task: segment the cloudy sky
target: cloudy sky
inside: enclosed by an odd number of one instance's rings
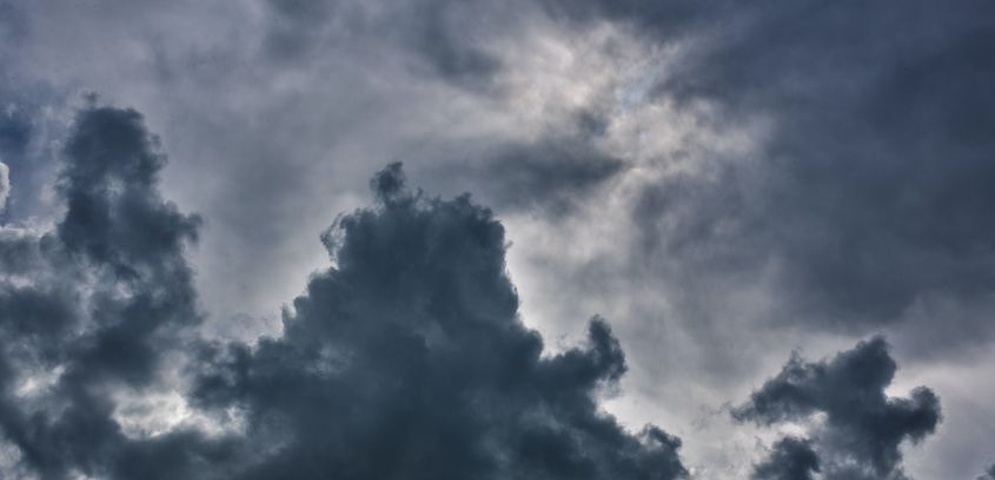
[[[319,479],[995,479],[995,3],[985,0],[932,1],[456,0],[246,0],[236,1],[0,0],[0,477],[21,479]]]

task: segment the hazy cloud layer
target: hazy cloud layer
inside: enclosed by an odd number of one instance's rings
[[[995,16],[991,2],[799,2],[527,0],[504,2],[416,0],[410,2],[259,0],[231,2],[0,1],[0,161],[9,166],[10,192],[1,215],[10,268],[49,274],[54,283],[15,274],[11,288],[45,284],[45,306],[84,302],[101,283],[118,302],[137,291],[120,285],[129,275],[166,277],[144,263],[191,239],[195,223],[199,247],[184,253],[203,323],[184,334],[251,345],[262,335],[282,339],[281,305],[308,287],[308,274],[328,263],[317,235],[340,213],[365,205],[367,177],[386,163],[402,160],[413,183],[448,198],[469,190],[507,229],[509,276],[515,280],[523,325],[542,333],[550,356],[587,341],[586,319],[597,312],[609,318],[630,370],[603,403],[631,432],[653,422],[682,437],[683,465],[698,479],[744,478],[779,455],[799,461],[784,471],[812,473],[800,443],[777,444],[772,435],[806,439],[779,422],[777,432],[716,418],[722,404],[744,396],[796,349],[821,357],[876,333],[886,334],[902,367],[893,388],[930,384],[944,403],[944,425],[904,463],[907,476],[972,479],[985,469],[995,445],[995,407],[984,379],[995,352],[992,206],[993,59]],[[178,206],[170,207],[123,187],[136,173],[74,191],[57,173],[75,114],[88,92],[141,111],[172,159],[157,185]],[[174,431],[179,418],[224,416],[189,405],[184,361],[171,358],[154,394],[117,392],[115,417],[125,431]],[[109,279],[61,269],[82,259],[122,278]],[[824,476],[830,467],[819,440],[808,438]],[[175,228],[185,232],[160,244],[150,239]],[[39,380],[53,377],[57,363],[38,367]],[[202,212],[202,222],[175,212]],[[244,454],[232,444],[227,459]]]
[[[705,269],[753,268],[776,264],[779,297],[798,310],[791,322],[810,320],[814,327],[868,331],[868,326],[898,321],[917,301],[933,297],[951,297],[967,303],[989,295],[992,285],[992,233],[983,226],[995,200],[987,186],[993,178],[990,137],[981,133],[995,125],[987,86],[995,73],[995,62],[981,53],[995,45],[991,32],[992,7],[986,2],[967,2],[959,8],[938,10],[927,2],[867,4],[806,2],[789,6],[762,4],[727,7],[736,14],[718,20],[710,7],[695,9],[697,14],[721,22],[725,29],[711,31],[698,56],[691,56],[659,90],[663,94],[676,91],[679,97],[719,99],[727,110],[726,122],[767,114],[775,123],[755,162],[736,161],[723,165],[719,178],[686,176],[649,188],[635,212],[650,238],[662,240],[666,254],[709,259]],[[970,321],[989,324],[984,317]],[[666,31],[667,24],[651,24]]]

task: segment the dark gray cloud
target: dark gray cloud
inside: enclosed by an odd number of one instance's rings
[[[167,456],[179,446],[164,438],[136,448],[113,419],[115,405],[111,396],[120,389],[142,391],[156,388],[161,381],[162,359],[178,344],[185,328],[199,323],[189,267],[184,258],[185,245],[195,239],[197,218],[181,214],[157,194],[157,175],[165,160],[136,111],[94,107],[79,112],[64,153],[66,159],[58,191],[68,209],[54,231],[40,234],[27,230],[6,230],[2,239],[4,273],[0,285],[0,328],[5,336],[0,353],[0,424],[5,439],[19,450],[23,467],[45,478],[67,478],[75,474],[103,477],[134,478],[129,472],[140,462],[134,456]],[[52,383],[24,391],[25,386],[49,375]],[[188,438],[183,448],[194,448],[195,438]],[[164,463],[160,478],[172,478]]]
[[[775,262],[781,270],[778,282],[779,298],[796,312],[790,322],[807,321],[822,328],[859,330],[899,320],[913,303],[932,294],[971,303],[990,293],[995,285],[992,250],[995,234],[987,220],[995,202],[989,185],[995,178],[991,160],[995,145],[985,132],[995,127],[994,100],[987,87],[995,78],[995,61],[986,53],[995,47],[992,4],[966,1],[953,10],[928,2],[902,3],[806,2],[789,6],[770,3],[702,10],[694,14],[702,39],[658,88],[658,94],[685,100],[708,99],[722,106],[722,122],[736,123],[759,117],[772,120],[772,131],[754,158],[725,160],[716,177],[687,175],[648,187],[634,215],[643,227],[652,253],[687,259],[691,274],[717,270],[756,271]],[[655,7],[633,4],[624,10],[632,19],[646,11],[645,19],[657,18],[656,9],[677,9],[660,22],[646,21],[644,27],[668,31],[670,18],[683,22],[681,1]],[[971,323],[987,324],[984,318],[971,318]]]
[[[543,359],[541,337],[524,327],[517,316],[518,296],[505,274],[503,229],[488,210],[472,204],[466,195],[445,201],[407,190],[399,164],[393,164],[371,181],[379,206],[345,215],[323,238],[338,266],[312,278],[305,295],[297,298],[284,320],[284,335],[278,339],[263,339],[255,349],[237,345],[205,352],[216,370],[200,380],[197,396],[206,408],[221,408],[234,403],[249,411],[249,436],[268,436],[275,445],[275,454],[258,460],[239,476],[246,478],[319,478],[333,471],[341,478],[678,478],[687,474],[676,453],[681,441],[650,425],[637,436],[630,435],[598,407],[599,392],[610,388],[626,370],[623,353],[604,320],[590,322],[587,346]]]
[[[941,419],[939,399],[929,388],[921,387],[914,389],[908,398],[887,397],[885,390],[892,382],[897,366],[889,354],[887,343],[879,336],[829,359],[814,363],[806,362],[795,354],[780,373],[752,394],[749,401],[733,410],[732,416],[739,421],[751,421],[765,427],[785,422],[804,422],[814,420],[821,414],[823,425],[816,426],[808,453],[817,452],[817,457],[804,452],[806,447],[793,440],[780,441],[768,460],[756,468],[756,473],[769,472],[764,478],[804,478],[819,465],[825,479],[866,479],[904,478],[900,446],[903,441],[918,442],[933,433]],[[774,473],[802,466],[799,477],[779,477]]]
[[[756,480],[814,480],[816,475],[820,471],[818,454],[814,451],[809,440],[805,440],[792,437],[786,437],[775,443],[769,456],[766,460],[756,466],[751,477]]]
[[[949,409],[947,429],[908,470],[974,477],[980,466],[963,461],[982,435],[949,430],[991,419],[991,402],[976,402],[978,387],[950,388],[957,381],[980,383],[944,361],[967,358],[993,339],[992,307],[992,145],[993,13],[989,2],[834,2],[616,1],[460,2],[421,0],[400,5],[366,1],[132,2],[0,2],[0,61],[6,68],[0,93],[0,161],[10,164],[13,194],[0,222],[13,226],[43,209],[52,173],[53,115],[45,92],[22,89],[37,80],[69,89],[93,88],[124,104],[138,104],[174,154],[174,168],[163,173],[163,188],[186,209],[209,212],[197,264],[201,292],[221,332],[252,339],[297,290],[322,249],[307,236],[328,223],[330,210],[353,208],[371,164],[404,158],[418,183],[438,192],[471,191],[516,225],[513,263],[527,307],[554,305],[529,318],[545,333],[577,332],[588,311],[609,312],[634,372],[624,390],[644,394],[620,419],[657,420],[675,429],[703,403],[722,403],[762,363],[793,345],[818,346],[827,333],[862,336],[883,328],[916,374],[928,377],[948,367],[962,375],[937,388]],[[18,339],[57,338],[12,352],[8,390],[19,403],[22,380],[72,364],[64,344],[96,344],[96,310],[111,312],[137,294],[136,277],[161,286],[171,274],[156,261],[192,239],[197,221],[145,192],[154,180],[123,188],[155,161],[117,163],[112,172],[78,172],[80,189],[64,181],[54,198],[74,212],[55,232],[36,225],[3,230],[0,262],[10,273],[3,311]],[[100,465],[125,477],[145,477],[158,460],[175,465],[178,478],[205,471],[231,477],[249,450],[274,452],[261,438],[213,440],[188,430],[143,441],[107,434]],[[139,365],[132,373],[105,360],[89,359],[108,391],[158,389],[163,359],[142,346],[111,349]],[[172,321],[151,315],[152,331],[120,334],[172,349]],[[302,432],[269,418],[251,427],[288,443]],[[789,442],[774,448],[770,469],[800,460],[803,450]],[[821,437],[806,439],[824,467],[836,463]],[[253,369],[263,364],[251,346],[215,350],[218,362],[242,348]],[[725,150],[722,144],[745,131],[749,148]],[[736,453],[735,438],[712,430],[726,451]],[[690,461],[716,466],[698,450],[685,448]],[[71,397],[56,391],[37,405]],[[579,123],[576,111],[598,111]],[[239,394],[244,407],[257,397]],[[29,77],[9,81],[11,71]]]
[[[196,239],[198,218],[181,215],[173,205],[161,199],[155,187],[165,158],[159,151],[158,139],[147,134],[137,112],[111,109],[91,109],[83,112],[77,121],[76,130],[66,146],[66,154],[70,159],[62,173],[63,181],[59,186],[68,210],[65,218],[58,227],[58,234],[71,253],[80,253],[99,264],[119,267],[121,275],[130,276],[139,274],[134,270],[165,262],[182,265],[182,244]],[[167,268],[168,273],[182,273],[184,269]],[[186,283],[186,278],[180,277],[181,283]]]
[[[989,466],[985,473],[977,478],[977,480],[990,480],[995,479],[995,464],[991,464],[993,465]]]
[[[79,112],[67,143],[58,191],[66,206],[65,216],[51,233],[9,230],[0,237],[4,275],[0,284],[0,327],[5,335],[0,358],[0,424],[4,438],[20,452],[19,468],[55,480],[79,474],[101,478],[323,478],[332,473],[339,478],[680,478],[687,475],[678,455],[680,440],[651,425],[633,436],[599,408],[599,398],[612,390],[627,368],[621,348],[603,319],[591,320],[587,345],[544,359],[542,339],[518,320],[518,295],[505,274],[503,228],[487,209],[472,204],[466,195],[447,201],[408,191],[399,164],[392,165],[371,180],[378,205],[343,217],[323,238],[337,266],[313,277],[284,320],[283,337],[260,339],[257,345],[200,343],[195,336],[200,319],[185,247],[196,240],[199,218],[183,214],[158,194],[158,175],[166,159],[134,110],[90,106]],[[245,413],[245,432],[210,438],[197,429],[183,427],[145,438],[127,434],[116,415],[121,391],[148,394],[176,388],[167,378],[186,352],[200,352],[185,370],[197,381],[189,401],[221,419],[232,409]],[[26,382],[42,382],[49,374],[51,383],[24,390]]]

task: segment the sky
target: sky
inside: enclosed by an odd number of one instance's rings
[[[995,3],[983,0],[932,1],[456,0],[175,0],[0,0],[0,477],[22,479],[696,479],[823,480],[995,480],[995,88]]]

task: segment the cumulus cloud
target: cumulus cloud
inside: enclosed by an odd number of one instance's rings
[[[319,478],[333,471],[342,478],[680,478],[687,474],[676,453],[681,441],[652,425],[632,436],[598,406],[598,399],[626,370],[623,353],[604,320],[595,318],[589,325],[587,345],[546,358],[540,336],[523,326],[517,315],[518,295],[506,275],[504,229],[487,209],[474,205],[466,195],[446,201],[407,189],[399,164],[392,165],[371,180],[378,206],[343,216],[324,238],[337,266],[314,277],[285,317],[282,338],[261,340],[256,348],[238,344],[204,352],[215,371],[200,378],[195,395],[206,409],[238,404],[249,412],[249,435],[268,439],[275,453],[254,462],[243,474],[246,478]]]
[[[50,282],[13,272],[10,285],[44,284],[69,300],[37,302],[51,307],[91,299],[92,285],[108,280],[54,266],[53,251],[65,251],[66,265],[84,260],[122,277],[151,274],[141,234],[178,228],[185,244],[197,230],[202,245],[190,256],[210,326],[193,329],[206,336],[249,339],[280,330],[279,304],[299,293],[325,252],[309,233],[324,229],[334,214],[360,205],[371,166],[401,158],[416,184],[448,196],[467,190],[495,210],[517,246],[508,253],[527,325],[543,332],[552,350],[565,350],[587,336],[581,320],[596,311],[609,317],[632,369],[621,385],[628,394],[607,404],[624,424],[661,423],[684,437],[687,463],[720,472],[749,440],[722,426],[691,433],[703,404],[714,406],[742,393],[746,379],[796,345],[809,349],[885,331],[913,378],[936,375],[949,380],[945,386],[926,379],[944,397],[949,426],[992,423],[995,411],[979,385],[995,334],[993,289],[992,164],[993,3],[967,0],[953,7],[926,0],[869,3],[597,0],[415,1],[248,0],[243,2],[21,2],[0,0],[0,63],[9,74],[0,76],[0,153],[14,184],[0,222],[10,227],[32,219],[31,228],[5,230],[3,260],[14,271],[87,280]],[[192,217],[153,213],[120,173],[93,184],[99,196],[63,185],[51,190],[55,152],[66,137],[50,125],[65,120],[59,92],[98,91],[116,103],[139,106],[173,154],[173,168],[160,171],[163,190],[185,210],[203,212],[210,222],[200,231]],[[941,471],[948,477],[973,478],[980,469],[961,458],[994,447],[990,438],[950,428],[904,468],[912,474]],[[64,365],[46,364],[15,391],[38,392]],[[168,241],[148,247],[154,256],[173,248]],[[821,442],[808,438],[826,472]],[[73,208],[75,221],[61,220],[61,208]],[[132,296],[132,286],[105,287]],[[220,362],[230,347],[216,347]]]
[[[79,112],[67,143],[59,190],[67,212],[53,231],[5,230],[0,238],[5,269],[0,286],[0,318],[5,340],[0,358],[0,428],[19,459],[7,469],[47,479],[78,475],[102,478],[391,478],[595,478],[676,479],[688,475],[677,454],[681,441],[652,425],[633,435],[599,407],[599,399],[611,393],[627,368],[621,348],[604,319],[591,320],[586,345],[544,358],[542,339],[518,318],[518,295],[506,274],[504,229],[488,209],[473,204],[467,194],[447,201],[408,189],[399,163],[390,166],[371,180],[378,205],[343,216],[323,238],[336,266],[312,277],[305,292],[285,315],[283,336],[260,339],[256,345],[204,343],[195,336],[201,319],[185,250],[196,238],[200,218],[181,213],[158,193],[158,175],[166,160],[136,111],[91,106]],[[122,406],[126,396],[155,398],[186,391],[176,374],[190,380],[186,403],[207,418],[228,419],[238,411],[243,429],[212,434],[190,423],[149,433],[122,421],[142,423],[142,402]],[[150,417],[164,413],[144,406]]]
[[[584,345],[545,355],[541,336],[521,323],[518,294],[507,275],[505,231],[489,209],[474,204],[468,194],[445,200],[408,187],[400,163],[389,165],[370,181],[376,205],[341,216],[322,238],[333,265],[309,278],[306,290],[283,314],[283,334],[249,343],[200,340],[201,319],[186,249],[197,240],[200,218],[182,213],[157,190],[166,156],[135,110],[90,106],[78,112],[66,145],[57,191],[65,206],[64,216],[50,232],[8,227],[0,233],[0,325],[5,337],[0,357],[0,420],[5,448],[15,453],[2,466],[10,475],[64,478],[81,475],[99,478],[323,478],[332,473],[342,478],[575,478],[678,479],[690,475],[679,456],[682,440],[650,424],[633,434],[603,409],[600,402],[614,393],[628,368],[620,345],[605,320],[595,316],[589,323]],[[902,478],[901,442],[925,439],[940,421],[939,399],[928,388],[917,388],[908,399],[885,396],[897,367],[883,339],[876,338],[821,362],[809,363],[796,356],[732,415],[765,427],[791,421],[809,425],[809,438],[786,437],[775,443],[767,459],[754,466],[754,479]]]
[[[75,474],[105,477],[128,476],[129,464],[139,463],[134,454],[157,455],[177,445],[149,444],[136,451],[113,418],[113,394],[121,389],[143,391],[159,388],[163,378],[163,359],[179,342],[185,328],[199,323],[189,267],[184,258],[185,245],[195,238],[197,219],[180,213],[160,197],[155,183],[164,159],[136,111],[94,107],[80,112],[65,150],[65,162],[59,192],[68,209],[54,231],[43,232],[7,227],[0,238],[4,266],[0,284],[0,317],[4,340],[0,354],[0,423],[4,437],[20,454],[19,466],[42,478],[63,478]]]
[[[768,458],[760,464],[756,465],[751,478],[758,480],[814,480],[816,475],[820,471],[818,454],[814,451],[809,440],[805,440],[792,437],[786,437],[778,441],[773,445],[772,450]]]
[[[749,401],[733,410],[732,416],[739,421],[751,421],[764,427],[788,422],[811,423],[812,436],[806,440],[787,438],[778,442],[767,460],[755,468],[755,478],[812,478],[812,472],[822,471],[825,479],[883,479],[904,478],[900,448],[903,441],[918,442],[934,432],[941,419],[939,398],[925,386],[914,389],[908,398],[889,397],[884,391],[893,380],[897,367],[883,338],[877,337],[824,361],[812,363],[794,355],[780,373],[752,394]]]

